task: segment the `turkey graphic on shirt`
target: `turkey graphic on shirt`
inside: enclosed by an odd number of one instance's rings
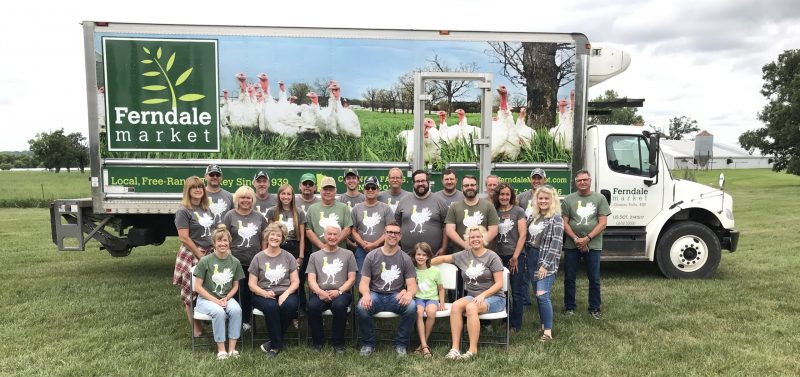
[[[583,205],[581,201],[578,201],[578,205],[576,211],[577,214],[580,219],[575,225],[589,225],[589,220],[592,216],[596,214],[596,207],[594,203],[590,202]]]
[[[482,263],[473,263],[476,261],[473,259],[471,259],[468,267],[465,272],[468,278],[467,284],[477,285],[477,278],[483,274],[486,269],[485,265]]]

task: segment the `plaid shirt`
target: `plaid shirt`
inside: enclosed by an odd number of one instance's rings
[[[181,300],[188,306],[196,296],[195,293],[191,291],[191,268],[195,266],[199,260],[184,246],[181,247],[177,254],[172,283],[180,287],[181,295]],[[204,249],[200,248],[204,255],[208,254],[211,249]]]

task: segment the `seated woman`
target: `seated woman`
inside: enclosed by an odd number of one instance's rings
[[[267,247],[253,258],[250,264],[248,284],[252,295],[252,305],[264,313],[266,326],[268,330],[270,340],[259,347],[271,358],[277,356],[283,348],[283,336],[288,327],[297,314],[298,306],[297,292],[299,285],[298,267],[295,257],[285,250],[280,248],[286,239],[287,232],[285,225],[275,222],[267,226],[263,233],[263,237],[267,242]]]
[[[445,358],[452,360],[463,359],[469,359],[477,354],[477,347],[480,334],[479,314],[500,312],[505,309],[506,299],[502,290],[504,269],[500,257],[492,251],[486,248],[486,229],[482,226],[472,226],[467,228],[464,238],[470,248],[450,255],[438,256],[431,261],[432,266],[444,263],[453,263],[459,268],[466,287],[467,295],[452,303],[450,319],[452,346]],[[459,348],[465,312],[467,319],[467,330],[469,337],[469,350],[461,355]]]
[[[217,360],[223,360],[229,357],[238,357],[239,353],[236,349],[236,345],[241,333],[242,313],[240,306],[234,298],[239,288],[239,281],[244,275],[240,262],[230,254],[230,244],[231,236],[224,224],[220,224],[213,232],[212,237],[214,252],[205,256],[199,261],[194,270],[195,281],[194,288],[198,294],[196,311],[212,317],[213,336],[218,348]],[[225,344],[226,336],[226,316],[228,320],[227,325],[228,352],[226,352]]]

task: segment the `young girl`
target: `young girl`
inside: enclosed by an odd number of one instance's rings
[[[415,245],[414,259],[417,277],[417,290],[415,301],[417,308],[417,325],[420,342],[420,346],[416,349],[415,354],[422,354],[426,359],[432,356],[427,340],[430,336],[436,319],[436,312],[445,308],[444,297],[444,289],[442,284],[440,272],[437,267],[431,267],[432,251],[430,245],[424,242],[420,242]],[[423,321],[423,315],[427,315],[427,321]]]
[[[229,357],[239,357],[236,345],[241,332],[242,318],[242,309],[234,298],[239,288],[239,280],[245,276],[240,262],[231,255],[230,248],[231,235],[224,224],[219,224],[212,235],[214,252],[203,257],[198,263],[194,270],[195,281],[194,287],[198,295],[195,311],[208,315],[212,318],[213,335],[218,349],[217,360],[223,360]],[[227,323],[228,353],[225,348],[226,332],[226,316],[228,319]]]

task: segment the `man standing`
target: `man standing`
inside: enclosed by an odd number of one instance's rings
[[[330,177],[324,177],[321,182],[321,202],[313,204],[308,208],[306,219],[306,234],[307,240],[312,244],[312,254],[325,246],[324,237],[324,233],[326,226],[334,224],[341,229],[339,244],[341,248],[346,248],[345,241],[351,232],[352,222],[352,216],[349,208],[346,204],[335,201],[336,189],[336,184],[334,178]]]
[[[493,204],[486,200],[477,197],[478,181],[476,177],[469,175],[465,175],[462,179],[462,191],[465,198],[461,201],[453,202],[447,212],[445,223],[446,235],[453,244],[453,249],[457,251],[464,250],[469,248],[463,236],[467,228],[471,226],[483,225],[487,230],[486,242],[492,242],[497,234],[498,230],[499,218],[496,210]]]
[[[414,193],[402,198],[394,213],[395,221],[399,223],[403,235],[401,245],[404,252],[411,254],[414,250],[414,245],[419,242],[425,242],[429,244],[435,255],[444,255],[447,248],[447,237],[443,230],[444,221],[448,210],[445,201],[437,195],[432,194],[429,190],[429,177],[427,172],[423,170],[417,170],[413,174]]]
[[[352,211],[353,223],[353,228],[352,237],[358,245],[355,254],[358,269],[361,270],[366,255],[373,250],[383,245],[385,236],[384,231],[386,224],[393,221],[393,215],[392,211],[387,204],[377,201],[377,197],[379,192],[378,178],[374,176],[366,177],[364,188],[365,201],[354,206]],[[357,276],[357,283],[360,279],[360,272]]]
[[[437,195],[443,199],[447,203],[448,209],[453,202],[463,200],[464,196],[462,192],[457,189],[457,179],[455,171],[451,169],[445,169],[442,173],[442,181],[443,189],[435,193]]]
[[[233,195],[221,187],[222,175],[221,166],[214,164],[212,164],[207,167],[205,174],[206,186],[207,195],[209,199],[209,206],[214,218],[213,228],[222,221],[223,215],[233,208]]]
[[[546,172],[540,168],[534,168],[530,174],[530,179],[531,189],[519,194],[517,198],[519,207],[520,205],[525,211],[526,216],[529,222],[533,214],[533,208],[536,202],[532,200],[534,192],[540,187],[547,183],[547,179]]]
[[[358,326],[361,332],[362,340],[361,356],[369,356],[374,352],[376,339],[372,315],[385,310],[400,315],[397,335],[395,339],[395,347],[398,356],[404,356],[410,341],[410,336],[416,317],[416,306],[413,299],[416,292],[416,270],[410,257],[400,249],[399,242],[401,236],[400,226],[394,222],[385,226],[385,245],[366,256],[363,266],[362,277],[358,287],[361,298],[356,308]]]
[[[393,211],[395,211],[400,200],[411,193],[402,189],[403,177],[403,173],[401,169],[397,168],[391,168],[388,173],[388,179],[390,187],[388,191],[381,192],[378,197],[378,201],[388,204]]]
[[[486,177],[485,184],[485,193],[478,196],[482,199],[488,199],[486,200],[493,204],[493,198],[494,192],[496,188],[499,184],[499,177],[496,175],[490,175]]]
[[[348,207],[352,209],[355,205],[364,201],[365,199],[365,194],[363,194],[358,191],[360,182],[358,171],[354,168],[348,168],[344,173],[344,180],[347,192],[339,196],[339,201],[348,205]]]
[[[301,193],[296,195],[296,207],[306,215],[308,209],[312,204],[320,202],[320,200],[316,195],[316,178],[314,174],[310,173],[304,173],[301,177],[299,185],[299,192]],[[309,246],[309,243],[305,244]]]
[[[575,176],[575,180],[577,191],[565,197],[562,212],[565,235],[564,242],[565,264],[564,289],[564,307],[566,315],[573,315],[576,308],[575,299],[575,289],[576,270],[582,258],[586,264],[586,271],[589,282],[588,309],[591,316],[595,319],[601,319],[600,260],[603,240],[602,235],[607,223],[607,217],[611,214],[609,206],[604,196],[591,190],[591,178],[589,172],[585,170],[579,170]]]
[[[269,208],[276,206],[277,202],[277,195],[271,195],[268,190],[270,184],[268,174],[262,170],[256,173],[253,180],[253,184],[255,191],[256,200],[255,201],[254,209],[266,218],[266,213]]]

